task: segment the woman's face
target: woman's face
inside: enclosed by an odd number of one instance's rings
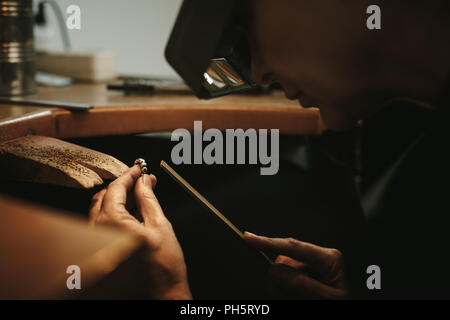
[[[251,0],[252,75],[257,83],[277,82],[282,85],[288,98],[299,100],[304,107],[316,107],[320,108],[323,119],[328,128],[334,130],[343,130],[351,127],[359,120],[374,112],[381,96],[373,94],[376,88],[376,62],[371,60],[372,56],[368,44],[373,41],[374,31],[369,31],[366,26],[366,9],[370,4],[365,1],[332,0]]]

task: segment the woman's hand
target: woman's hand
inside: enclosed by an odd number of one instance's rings
[[[148,245],[148,254],[146,258],[148,265],[148,274],[142,277],[149,277],[150,298],[157,299],[192,299],[187,278],[186,267],[182,250],[173,230],[172,226],[165,216],[153,191],[156,184],[156,177],[152,175],[144,175],[140,176],[141,172],[139,166],[133,166],[120,177],[114,181],[105,189],[93,196],[90,212],[90,219],[92,224],[110,224],[126,229],[145,238]],[[130,213],[129,208],[131,204],[135,204],[138,215],[142,218],[142,222]]]
[[[271,265],[269,273],[273,282],[278,289],[292,297],[297,298],[322,299],[344,299],[349,297],[341,252],[335,249],[325,248],[290,238],[286,239],[262,237],[246,232],[244,238],[248,244],[261,251],[274,253],[279,255],[274,263]]]

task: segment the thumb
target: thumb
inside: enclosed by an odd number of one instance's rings
[[[159,219],[165,218],[161,208],[157,199],[153,191],[157,181],[155,175],[148,175],[144,174],[137,181],[134,189],[134,193],[136,201],[136,206],[144,221],[144,224],[152,224],[161,220]]]

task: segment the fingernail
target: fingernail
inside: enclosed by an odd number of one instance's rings
[[[252,237],[257,237],[257,235],[253,233],[245,231],[244,234],[249,236]]]

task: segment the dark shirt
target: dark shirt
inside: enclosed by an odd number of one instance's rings
[[[445,90],[436,112],[434,112],[428,125],[414,141],[407,146],[405,150],[374,185],[362,200],[367,220],[366,226],[345,253],[354,298],[381,298],[385,299],[396,298],[450,298],[450,278],[448,274],[450,270],[450,145],[448,117],[448,90]],[[381,270],[381,290],[368,290],[366,283],[369,274],[365,272],[369,265],[378,265]],[[402,130],[400,123],[398,130]]]

